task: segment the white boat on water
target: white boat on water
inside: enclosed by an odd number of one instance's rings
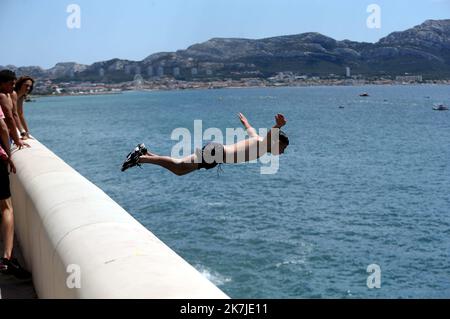
[[[438,104],[440,105],[435,105],[433,108],[433,110],[438,111],[448,111],[449,109],[448,107],[442,104]]]

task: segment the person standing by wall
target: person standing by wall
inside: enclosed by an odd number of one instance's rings
[[[32,92],[34,84],[34,79],[28,76],[23,76],[18,79],[15,86],[14,91],[12,95],[13,103],[13,113],[16,123],[18,129],[19,129],[21,137],[24,140],[30,138],[29,128],[26,119],[25,120],[23,105],[24,107],[24,102],[29,94]]]
[[[0,72],[0,145],[3,152],[0,151],[0,195],[1,231],[4,248],[3,256],[0,259],[0,274],[5,275],[12,275],[20,279],[27,279],[31,277],[31,274],[20,266],[17,259],[13,258],[14,232],[14,218],[10,187],[9,172],[15,173],[16,169],[11,159],[11,151],[9,135],[12,127],[8,127],[5,120],[6,118],[3,110],[10,111],[10,116],[9,121],[14,121],[12,118],[12,101],[11,96],[16,80],[14,72],[8,70],[4,70]],[[20,147],[17,143],[19,149],[27,144],[22,143]],[[20,140],[17,136],[17,129],[15,129],[16,139]]]

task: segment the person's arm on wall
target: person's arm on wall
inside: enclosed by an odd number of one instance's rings
[[[11,101],[3,94],[1,95],[0,96],[0,104],[2,108],[2,110],[5,116],[5,122],[9,129],[9,131],[14,142],[17,146],[19,150],[25,146],[29,147],[29,145],[25,143],[20,139],[13,115]]]
[[[30,135],[28,125],[25,118],[23,107],[23,101],[19,101],[21,102],[17,104],[17,108],[19,120],[21,124],[22,128],[20,128],[21,132],[25,132],[25,136],[21,136],[23,137],[30,138]]]
[[[19,129],[19,132],[23,132],[24,130],[23,126],[22,126],[18,112],[18,103],[19,103],[18,99],[17,94],[18,93],[14,92],[12,93],[11,94],[11,98],[13,105],[12,111],[14,120],[17,128]]]

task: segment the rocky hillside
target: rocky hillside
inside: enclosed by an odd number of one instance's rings
[[[96,63],[89,66],[72,63],[60,63],[48,70],[44,70],[39,67],[25,67],[17,68],[9,66],[21,74],[29,74],[36,77],[61,80],[100,81],[114,82],[134,80],[139,74],[145,79],[164,76],[172,76],[179,79],[265,77],[271,76],[278,72],[290,71],[302,74],[315,75],[343,74],[346,66],[352,67],[352,74],[361,74],[366,76],[381,75],[393,76],[406,73],[421,74],[428,78],[450,78],[450,20],[429,20],[422,24],[402,32],[395,32],[375,43],[363,43],[346,40],[338,41],[318,33],[308,33],[254,40],[244,39],[215,38],[203,43],[193,45],[185,50],[153,54],[141,61],[132,61],[115,59]]]

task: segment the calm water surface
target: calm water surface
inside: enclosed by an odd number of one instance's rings
[[[39,98],[36,103],[28,103],[25,108],[32,134],[83,175],[101,188],[168,245],[233,298],[450,298],[450,112],[431,111],[434,103],[450,103],[449,86],[373,86],[367,87],[331,87],[150,92],[132,92],[118,95],[100,96]],[[240,127],[237,112],[244,112],[256,129],[271,127],[275,113],[284,113],[289,122],[285,129],[292,143],[280,160],[279,172],[274,175],[260,175],[261,164],[225,165],[223,172],[200,171],[184,177],[178,177],[158,167],[149,165],[122,173],[120,167],[127,153],[138,143],[143,142],[156,153],[168,155],[177,142],[170,139],[173,129],[183,127],[193,130],[193,120],[202,119],[204,128]],[[367,266],[378,263],[382,272],[382,288],[371,290],[367,287]],[[369,91],[371,98],[358,97],[362,91]]]

